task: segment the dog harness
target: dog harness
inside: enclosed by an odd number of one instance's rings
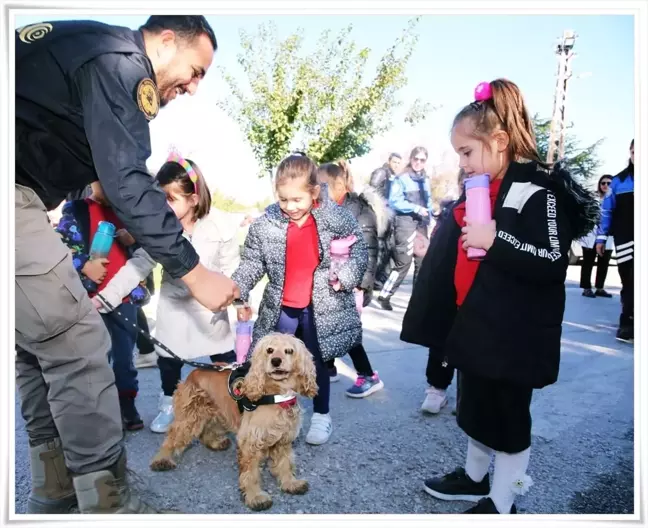
[[[262,397],[258,400],[253,402],[241,393],[241,385],[251,366],[249,362],[247,362],[237,368],[232,370],[228,379],[228,391],[230,395],[237,403],[240,413],[247,411],[252,412],[260,405],[278,404],[281,407],[287,409],[297,404],[297,399],[295,395],[267,395]]]

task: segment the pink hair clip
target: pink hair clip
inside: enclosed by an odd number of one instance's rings
[[[175,152],[171,152],[168,157],[167,162],[173,162],[177,163],[182,166],[187,173],[190,179],[194,185],[194,190],[197,195],[198,191],[198,176],[196,172],[190,163],[183,158],[179,153]]]
[[[477,85],[474,91],[474,97],[475,101],[480,102],[488,100],[492,98],[492,90],[491,86],[489,82],[482,82]]]

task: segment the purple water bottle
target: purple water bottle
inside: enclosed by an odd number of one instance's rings
[[[485,174],[470,177],[465,180],[466,198],[466,216],[472,223],[479,224],[486,224],[490,222],[492,218],[489,186],[490,182],[490,175]],[[486,254],[486,250],[479,248],[473,248],[469,247],[467,250],[467,257],[472,260],[482,260]]]
[[[331,261],[329,269],[329,285],[334,286],[338,281],[338,274],[343,265],[347,262],[350,256],[350,247],[356,242],[356,238],[353,234],[345,238],[335,239],[331,241],[330,250],[330,255]]]
[[[115,227],[112,223],[105,221],[99,222],[97,230],[93,238],[90,249],[89,254],[90,259],[107,258],[115,236]]]
[[[248,321],[237,321],[235,344],[236,360],[238,364],[245,363],[251,344],[252,322]]]

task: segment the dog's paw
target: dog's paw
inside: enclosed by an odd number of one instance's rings
[[[226,437],[207,441],[203,441],[204,445],[209,449],[215,451],[221,451],[225,450],[229,448],[231,444],[231,440]]]
[[[170,458],[154,458],[150,465],[150,469],[153,471],[165,471],[174,469],[178,466],[176,462]]]
[[[305,480],[294,480],[281,488],[284,492],[295,495],[301,495],[306,493],[309,488],[309,483]]]
[[[255,511],[260,511],[269,509],[273,503],[272,498],[266,492],[262,492],[254,497],[250,497],[246,499],[246,505],[251,509]]]

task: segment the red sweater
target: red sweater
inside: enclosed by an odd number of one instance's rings
[[[469,260],[467,256],[467,251],[463,249],[461,237],[458,242],[457,260],[455,268],[455,275],[454,280],[456,292],[456,304],[459,308],[463,303],[471,287],[480,264],[480,260]],[[500,179],[491,182],[489,188],[490,192],[491,210],[491,214],[494,214],[495,201],[499,192],[502,180]],[[466,215],[465,201],[456,206],[453,212],[456,221],[461,228],[465,226],[464,218]]]
[[[306,308],[311,302],[315,270],[320,263],[319,250],[319,238],[316,225],[313,216],[311,214],[301,227],[294,222],[289,222],[287,232],[285,266],[285,272],[282,305],[294,308]]]
[[[91,243],[97,230],[99,222],[104,221],[108,221],[115,225],[116,230],[122,229],[124,226],[111,208],[102,205],[90,199],[85,199],[88,206],[89,213],[90,235],[89,239]],[[101,292],[114,276],[127,262],[128,256],[124,247],[115,240],[112,245],[108,257],[109,262],[106,267],[107,273],[102,283],[98,285],[97,291]],[[125,297],[122,302],[126,302],[129,297]],[[94,295],[90,293],[90,298]]]

